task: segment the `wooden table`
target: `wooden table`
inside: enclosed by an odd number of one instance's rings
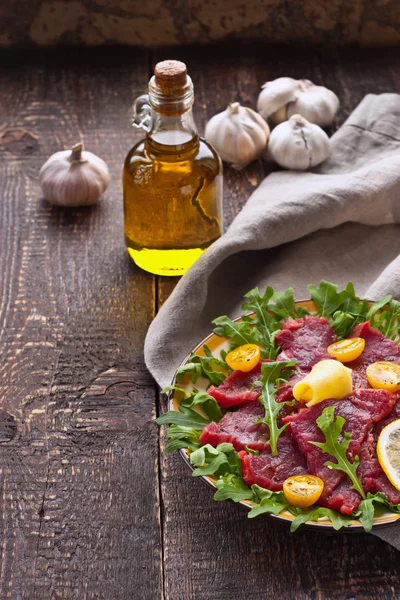
[[[262,82],[285,74],[322,83],[336,91],[342,102],[337,127],[368,92],[400,91],[399,50],[325,50],[235,45],[164,50],[151,53],[136,49],[52,50],[1,53],[0,126],[0,254],[1,402],[0,425],[0,518],[1,538],[0,599],[27,600],[150,600],[380,599],[400,598],[400,560],[397,551],[370,535],[330,535],[300,530],[292,536],[285,527],[263,518],[250,522],[241,506],[213,502],[210,490],[200,481],[191,478],[189,470],[178,455],[164,457],[165,434],[152,421],[162,408],[156,387],[143,362],[143,341],[155,313],[171,292],[177,280],[154,277],[136,268],[124,250],[120,173],[124,157],[138,136],[130,126],[132,100],[144,91],[155,61],[172,56],[185,60],[196,87],[196,119],[201,131],[207,119],[234,100],[254,106]],[[96,208],[64,210],[52,207],[41,198],[37,171],[49,155],[80,140],[107,161],[114,177],[103,203]],[[260,160],[242,172],[225,169],[226,226],[272,166]]]

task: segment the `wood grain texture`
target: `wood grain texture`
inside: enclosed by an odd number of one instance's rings
[[[162,597],[160,518],[158,486],[158,433],[152,421],[155,415],[155,387],[143,364],[143,340],[154,313],[155,290],[153,277],[136,269],[124,250],[120,173],[123,159],[133,143],[130,115],[132,101],[144,88],[148,79],[147,55],[137,50],[116,58],[107,50],[97,53],[73,52],[2,56],[0,102],[2,116],[0,135],[0,335],[2,351],[0,359],[1,414],[0,419],[0,528],[1,533],[0,600],[100,599],[109,600],[153,599]],[[96,208],[67,210],[51,207],[41,196],[37,178],[39,167],[49,155],[78,141],[107,161],[114,178],[103,202]]]
[[[285,599],[400,598],[398,553],[377,539],[363,536],[332,536],[299,531],[295,536],[265,518],[251,523],[241,508],[229,503],[213,503],[210,490],[192,477],[179,456],[164,457],[165,430],[159,446],[155,424],[155,387],[143,363],[143,341],[149,323],[176,283],[176,279],[155,278],[135,267],[124,251],[120,172],[123,159],[136,138],[129,125],[132,99],[145,91],[151,65],[161,58],[185,59],[196,88],[196,118],[202,132],[207,119],[234,100],[253,106],[262,82],[276,76],[308,77],[331,86],[343,100],[338,125],[368,91],[400,91],[400,81],[396,71],[399,51],[319,53],[311,50],[238,46],[160,50],[151,55],[137,50],[106,48],[93,51],[74,50],[0,54],[0,270],[0,401],[0,600],[180,600]],[[49,155],[80,140],[108,162],[113,178],[104,202],[95,208],[66,210],[51,207],[41,198],[37,180],[38,169]],[[260,160],[241,173],[225,168],[225,225],[229,223],[273,165]]]
[[[359,599],[367,600],[400,598],[400,565],[397,551],[378,539],[365,535],[325,534],[300,530],[294,535],[283,525],[266,518],[249,521],[243,508],[228,502],[213,502],[211,491],[203,482],[193,479],[188,468],[178,455],[164,456],[165,430],[161,437],[161,483],[164,520],[165,598],[169,600],[242,600],[249,598],[268,600],[325,600]],[[266,80],[285,75],[309,79],[328,86],[336,92],[341,100],[342,106],[332,131],[339,126],[366,94],[400,90],[400,81],[394,67],[400,59],[399,51],[361,51],[351,50],[322,53],[311,49],[285,48],[265,49],[254,47],[232,47],[224,53],[206,47],[199,58],[198,50],[174,49],[173,56],[187,62],[188,71],[193,76],[197,101],[196,116],[199,127],[203,130],[206,120],[224,108],[228,102],[236,100],[254,107],[261,84]],[[270,162],[260,160],[244,171],[237,172],[229,167],[225,167],[225,225],[229,224],[254,188],[273,168]],[[161,306],[173,290],[176,280],[158,278],[158,301]],[[168,50],[154,55],[158,58],[167,58]]]

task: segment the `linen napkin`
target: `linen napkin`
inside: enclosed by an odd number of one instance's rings
[[[309,297],[306,286],[324,279],[343,285],[352,280],[358,295],[372,300],[389,293],[400,299],[400,94],[367,95],[340,129],[331,138],[332,148],[330,156],[322,165],[307,172],[280,171],[270,174],[254,192],[225,234],[206,251],[181,280],[150,326],[145,342],[145,359],[147,367],[161,387],[170,384],[177,366],[194,346],[212,331],[211,321],[224,313],[233,318],[239,315],[244,293],[257,285],[263,290],[269,284],[278,290],[294,287],[296,300]],[[379,531],[376,535],[400,549],[400,526]]]

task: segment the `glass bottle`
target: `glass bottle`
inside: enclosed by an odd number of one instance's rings
[[[223,221],[222,166],[221,161],[214,149],[204,140],[199,137],[192,113],[194,98],[192,81],[187,73],[185,64],[178,61],[164,61],[156,65],[154,75],[149,82],[148,95],[139,97],[134,103],[134,126],[145,129],[146,137],[132,148],[125,160],[123,172],[125,239],[128,252],[138,266],[151,273],[163,275],[182,275],[221,234]]]

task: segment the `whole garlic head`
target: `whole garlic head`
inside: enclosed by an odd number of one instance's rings
[[[45,198],[52,204],[71,207],[92,205],[98,201],[108,186],[110,179],[110,175],[107,165],[102,159],[90,152],[84,151],[83,143],[79,143],[73,146],[72,150],[62,151],[53,154],[42,167],[39,174],[39,181]]]
[[[240,106],[238,102],[229,105],[226,110],[212,117],[206,126],[205,133],[205,138],[216,150],[224,161],[231,164],[236,169],[240,170],[246,166],[261,155],[265,149],[267,144],[270,132],[269,126],[261,116],[250,108]]]
[[[339,100],[335,93],[323,86],[318,86],[308,80],[297,80],[287,77],[282,77],[264,84],[257,103],[257,110],[265,119],[270,118],[275,124],[279,124],[295,114],[299,114],[311,122],[321,126],[327,126],[331,124],[339,107]]]
[[[327,135],[318,125],[310,123],[300,115],[293,115],[286,121],[275,127],[271,134],[269,142],[269,152],[273,159],[281,166],[288,169],[303,170],[316,166],[325,160],[329,154],[330,150],[330,141]]]

